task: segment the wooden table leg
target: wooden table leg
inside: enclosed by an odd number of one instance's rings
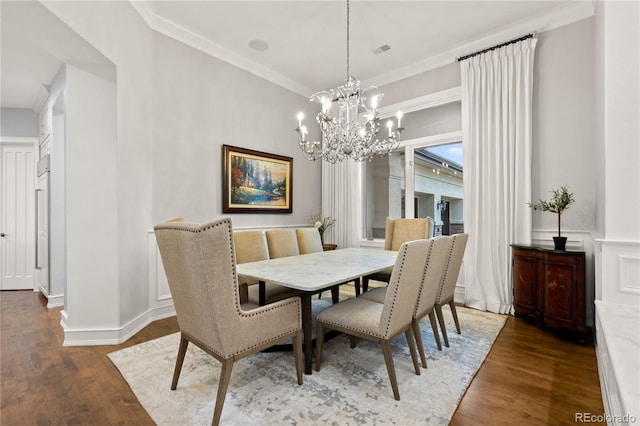
[[[264,281],[259,281],[259,305],[262,306],[266,305],[266,285]]]
[[[305,374],[309,375],[312,374],[312,297],[312,293],[304,292],[301,298],[302,306],[302,321],[303,337],[304,345],[303,343],[304,357],[304,366]]]
[[[332,301],[333,304],[339,303],[339,285],[333,287],[331,287]]]
[[[356,297],[360,295],[361,291],[360,292],[361,286],[361,280],[360,278],[356,278],[354,281],[354,284]]]

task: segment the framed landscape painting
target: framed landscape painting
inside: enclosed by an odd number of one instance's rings
[[[266,153],[227,145],[223,145],[223,168],[224,172],[223,205],[223,212],[228,213],[292,213],[292,179],[293,159],[289,157]]]

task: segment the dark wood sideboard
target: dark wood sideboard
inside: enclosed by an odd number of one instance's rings
[[[516,316],[533,316],[541,328],[546,328],[550,330],[566,330],[575,334],[580,342],[584,342],[586,337],[585,290],[585,253],[581,251],[557,251],[553,249],[536,246],[512,244],[513,258],[513,273],[514,307]]]

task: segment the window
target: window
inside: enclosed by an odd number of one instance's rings
[[[429,216],[433,218],[435,222],[434,235],[449,235],[463,232],[464,228],[463,217],[463,180],[462,141],[458,141],[450,143],[419,148],[414,148],[413,186],[414,198],[418,202],[413,210],[418,212],[416,217],[424,217]]]
[[[363,237],[367,240],[384,240],[385,220],[387,216],[394,218],[432,217],[436,224],[435,235],[445,235],[463,232],[463,166],[462,155],[460,99],[459,88],[454,88],[415,100],[408,101],[410,111],[404,115],[405,132],[399,149],[390,155],[363,163]],[[389,111],[406,110],[400,105],[388,106]]]

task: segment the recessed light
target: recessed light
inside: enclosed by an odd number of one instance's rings
[[[253,50],[260,51],[264,51],[268,49],[268,45],[265,41],[257,39],[256,39],[249,41],[249,45]]]

